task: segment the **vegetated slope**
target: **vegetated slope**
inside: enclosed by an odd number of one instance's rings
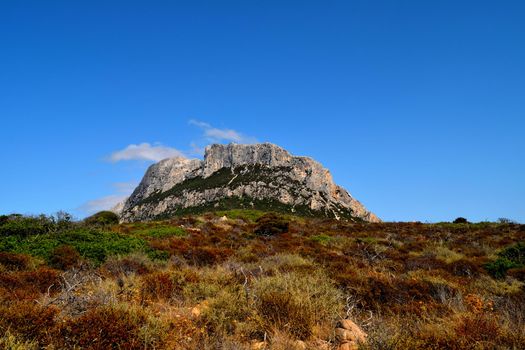
[[[251,145],[212,145],[206,148],[204,160],[178,158],[166,159],[150,167],[139,185],[118,211],[122,222],[126,222],[164,219],[179,215],[194,214],[214,210],[239,209],[249,209],[270,210],[305,216],[322,216],[357,221],[380,221],[377,217],[356,200],[345,190],[334,183],[329,171],[310,158],[292,156],[285,150],[273,144],[266,143]]]
[[[209,349],[266,347],[270,349],[337,349],[342,341],[335,334],[336,322],[348,316],[369,335],[362,349],[521,349],[525,347],[525,245],[525,225],[482,223],[475,224],[356,223],[325,219],[288,216],[249,210],[235,210],[194,216],[178,217],[168,221],[108,224],[107,218],[80,223],[51,221],[47,218],[0,217],[0,313],[1,347],[24,344],[26,349],[52,345],[56,348]]]

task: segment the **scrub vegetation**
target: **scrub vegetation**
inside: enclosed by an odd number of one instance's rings
[[[349,317],[368,334],[367,341],[359,346],[363,349],[525,349],[525,226],[512,222],[474,223],[459,219],[456,223],[361,223],[285,215],[251,210],[232,210],[173,218],[165,221],[118,224],[110,213],[102,213],[77,223],[65,212],[53,217],[0,216],[0,348],[13,349],[338,349],[335,331],[338,321]]]

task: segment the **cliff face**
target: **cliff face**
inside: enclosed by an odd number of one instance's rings
[[[317,162],[307,157],[296,157],[276,145],[265,143],[264,144],[244,145],[234,144],[224,145],[214,144],[206,148],[204,160],[179,158],[165,159],[149,167],[141,182],[125,203],[120,215],[123,222],[159,219],[179,214],[234,208],[250,208],[290,212],[310,216],[323,216],[375,222],[380,220],[355,199],[343,188],[334,184],[330,172]]]

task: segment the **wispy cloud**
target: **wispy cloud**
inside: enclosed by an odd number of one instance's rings
[[[104,210],[109,210],[113,208],[118,204],[126,200],[133,191],[137,185],[137,182],[133,181],[128,182],[119,182],[112,184],[113,187],[116,193],[96,199],[90,200],[83,204],[78,208],[79,211],[87,215],[88,215]]]
[[[159,161],[166,158],[178,157],[185,157],[184,153],[174,148],[165,146],[158,144],[152,145],[148,143],[142,143],[138,144],[130,144],[125,148],[121,150],[117,151],[113,153],[108,157],[111,162],[117,162],[127,160],[136,160]]]
[[[191,143],[189,150],[183,151],[158,143],[152,144],[145,142],[137,144],[130,144],[124,148],[116,151],[109,155],[106,160],[113,162],[140,160],[157,162],[163,159],[177,157],[183,157],[202,156],[204,153],[204,145],[211,143],[225,142],[248,143],[257,143],[256,138],[245,135],[235,130],[226,128],[217,128],[208,123],[192,119],[188,123],[201,129],[203,133],[200,139]],[[135,182],[119,182],[113,184],[114,189],[114,193],[103,197],[87,201],[78,208],[79,211],[87,215],[103,210],[108,210],[113,208],[118,204],[126,200],[138,184]]]
[[[91,200],[85,203],[79,207],[79,210],[87,215],[89,215],[103,210],[107,210],[111,209],[121,202],[127,199],[128,195],[107,195],[109,196],[102,197],[97,199]]]
[[[208,123],[192,119],[189,122],[190,125],[194,125],[202,129],[204,133],[204,136],[208,142],[218,142],[227,141],[239,143],[255,143],[257,142],[256,138],[244,135],[236,130],[224,128],[222,129],[214,127]]]
[[[130,181],[128,182],[117,182],[113,184],[113,186],[118,193],[127,195],[131,194],[138,184],[136,181]]]

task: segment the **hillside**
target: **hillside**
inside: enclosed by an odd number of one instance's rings
[[[177,157],[165,159],[149,167],[139,185],[125,202],[113,210],[120,215],[122,222],[128,222],[165,219],[181,215],[202,213],[213,210],[244,209],[254,209],[266,211],[276,211],[289,214],[316,217],[322,216],[353,221],[381,221],[343,188],[335,184],[329,171],[320,164],[311,158],[294,156],[282,148],[270,143],[244,145],[232,143],[227,145],[213,144],[206,148],[203,160]]]
[[[0,216],[0,348],[15,349],[74,349],[445,349],[525,349],[525,225],[510,223],[369,223],[284,215],[251,210],[231,210],[222,212],[183,216],[168,220],[119,224],[112,213],[101,213],[82,222],[71,222],[68,216],[44,217]],[[351,319],[362,331],[349,327],[344,319]],[[359,345],[353,339],[365,339]]]

